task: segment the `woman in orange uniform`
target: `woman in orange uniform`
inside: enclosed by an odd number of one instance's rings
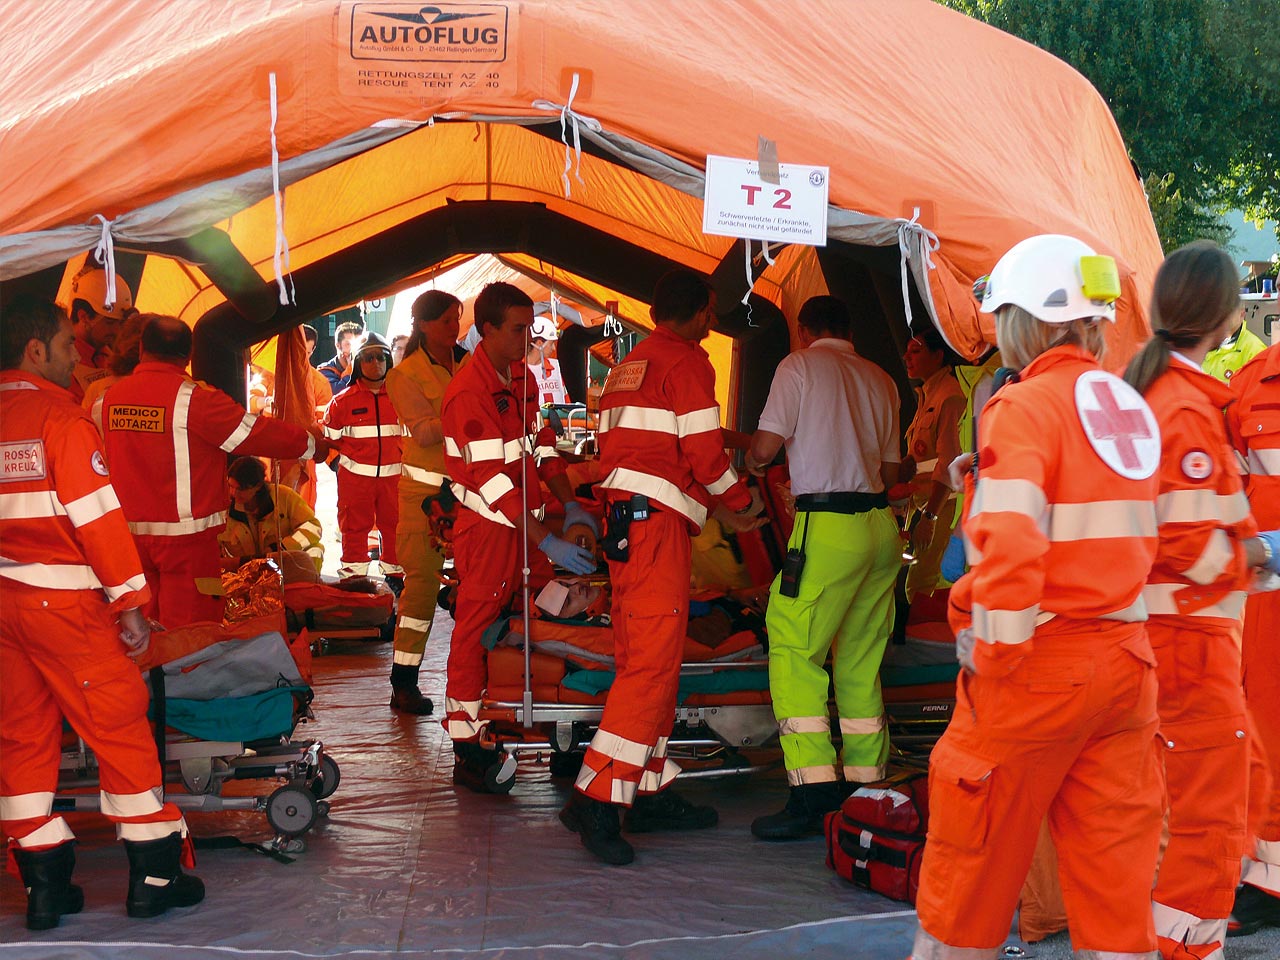
[[[1160,733],[1167,783],[1169,839],[1153,894],[1153,910],[1160,951],[1165,960],[1201,960],[1221,953],[1245,847],[1248,776],[1248,722],[1241,680],[1240,618],[1254,566],[1263,566],[1266,557],[1229,443],[1222,411],[1232,400],[1230,388],[1202,370],[1203,359],[1240,319],[1239,283],[1231,257],[1211,241],[1197,241],[1172,253],[1156,275],[1150,314],[1154,336],[1129,365],[1125,379],[1147,399],[1160,425],[1162,452],[1158,501],[1159,549],[1144,594],[1149,616],[1148,633],[1158,662]]]
[[[971,569],[951,590],[951,620],[962,665],[953,720],[932,754],[929,777],[931,818],[920,878],[914,960],[975,960],[995,956],[1006,936],[1045,816],[1055,841],[1072,942],[1079,955],[1104,955],[1113,960],[1149,960],[1157,944],[1149,905],[1161,830],[1161,784],[1155,743],[1157,694],[1154,659],[1146,633],[1142,594],[1156,549],[1155,502],[1161,451],[1155,416],[1137,392],[1097,363],[1120,288],[1115,263],[1074,238],[1052,235],[1026,239],[1004,255],[981,285],[982,312],[996,314],[996,334],[1004,362],[1021,373],[986,405],[980,423],[976,475],[967,478],[965,530]]]

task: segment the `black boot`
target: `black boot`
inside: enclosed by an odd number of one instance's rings
[[[74,914],[83,910],[84,898],[82,889],[70,882],[75,863],[73,841],[66,841],[54,847],[38,851],[27,851],[17,847],[14,852],[23,884],[27,888],[28,902],[26,924],[29,930],[47,930],[57,926],[62,915]]]
[[[566,828],[579,834],[580,840],[584,847],[604,863],[612,865],[626,865],[634,861],[634,849],[620,834],[618,807],[586,796],[575,790],[570,799],[559,813],[559,818]]]
[[[709,828],[718,824],[718,812],[710,806],[699,806],[690,803],[672,789],[668,788],[656,794],[637,796],[631,809],[627,811],[624,820],[625,830],[633,833],[692,830]]]
[[[433,702],[421,693],[418,685],[419,667],[393,663],[390,676],[392,691],[390,703],[391,709],[404,713],[421,716],[431,715],[433,709]]]
[[[478,743],[454,743],[455,762],[452,782],[478,793],[503,794],[509,793],[514,784],[514,776],[500,781],[499,775],[506,756],[502,751],[483,748]]]
[[[826,814],[839,808],[849,793],[849,787],[841,780],[820,783],[806,784],[791,787],[787,803],[783,810],[778,813],[757,818],[751,825],[751,832],[759,839],[772,841],[792,840],[822,834],[822,820]]]
[[[1235,901],[1228,923],[1227,937],[1235,937],[1249,935],[1267,926],[1280,926],[1280,898],[1263,890],[1245,883],[1237,889]]]
[[[404,579],[403,575],[388,575],[384,577],[384,583],[397,599],[400,597],[404,588]]]
[[[180,862],[184,841],[178,832],[162,838],[148,841],[123,841],[130,863],[129,886],[126,904],[128,916],[132,918],[146,918],[158,916],[172,907],[184,907],[196,905],[203,900],[205,892],[203,883],[197,878],[182,872]]]

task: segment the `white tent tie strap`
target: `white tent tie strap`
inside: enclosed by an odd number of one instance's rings
[[[97,261],[103,266],[106,276],[106,300],[104,306],[109,309],[115,306],[116,298],[116,269],[114,255],[113,237],[111,231],[111,221],[99,214],[94,218],[101,222],[102,228],[100,238],[94,252]]]
[[[278,286],[281,305],[288,305],[291,301],[296,303],[296,293],[292,283],[288,244],[284,227],[283,195],[280,187],[279,158],[276,131],[278,116],[277,79],[276,74],[273,70],[269,75],[270,103],[271,122],[270,127],[270,135],[272,166],[272,181],[274,197],[276,232],[273,260],[275,277]],[[289,289],[286,293],[284,277],[285,272],[290,273]]]
[[[603,128],[599,121],[594,118],[575,112],[572,108],[580,83],[580,74],[574,72],[569,95],[564,105],[558,105],[551,101],[540,99],[533,101],[533,107],[541,110],[558,111],[560,115],[562,141],[565,145],[565,162],[562,177],[566,200],[571,197],[571,187],[569,173],[572,168],[579,183],[585,183],[580,172],[582,150],[581,143],[580,124],[597,133],[601,132]],[[572,128],[573,144],[570,148],[567,135],[569,126]],[[574,163],[574,154],[576,154],[576,169]]]
[[[897,218],[900,256],[900,269],[902,296],[907,325],[909,330],[913,328],[908,282],[908,266],[912,255],[911,246],[913,240],[919,244],[922,260],[927,270],[935,269],[931,254],[941,246],[938,236],[918,222],[920,208],[915,206],[911,219]],[[925,297],[925,291],[921,290],[921,297]]]

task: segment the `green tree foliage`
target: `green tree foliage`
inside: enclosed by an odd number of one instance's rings
[[[1280,219],[1280,20],[1276,0],[938,0],[1049,51],[1085,74],[1108,102],[1132,156],[1142,171],[1157,228],[1166,250],[1202,236],[1224,241],[1229,234],[1219,215],[1230,208],[1241,208],[1250,219]]]

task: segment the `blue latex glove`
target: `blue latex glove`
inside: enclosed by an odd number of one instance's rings
[[[940,570],[943,577],[953,583],[959,580],[966,570],[966,559],[962,534],[958,530],[952,534],[942,557]]]
[[[600,533],[598,521],[579,503],[575,500],[571,500],[565,506],[565,518],[564,525],[565,529],[576,524],[581,524],[590,528],[594,536],[599,537]]]
[[[1280,574],[1280,530],[1273,530],[1258,533],[1258,537],[1269,545],[1271,549],[1271,558],[1266,568],[1274,573]]]
[[[583,575],[593,573],[597,566],[595,557],[588,551],[574,544],[548,533],[539,544],[539,549],[556,565],[574,574]]]

